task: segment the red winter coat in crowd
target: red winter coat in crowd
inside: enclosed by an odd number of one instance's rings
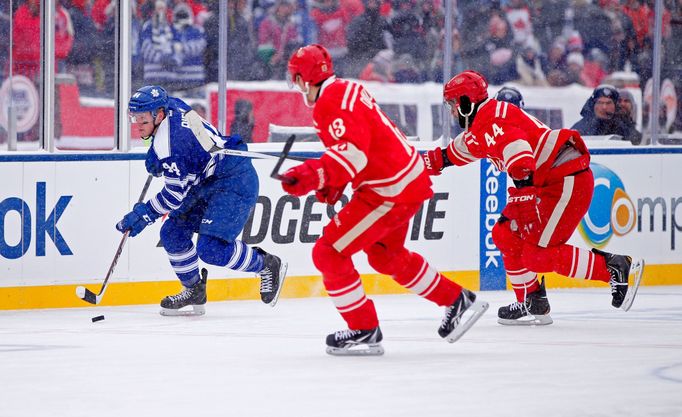
[[[13,37],[14,42],[13,51],[13,70],[14,74],[24,75],[31,79],[36,79],[40,71],[40,16],[38,0],[31,0],[18,8],[14,16]],[[56,64],[67,57],[72,49],[74,32],[70,17],[67,11],[57,4],[55,19],[55,52]]]
[[[113,10],[109,5],[113,2],[110,0],[95,0],[92,7],[91,14],[93,20],[98,29],[102,30],[106,23]]]
[[[317,8],[313,8],[309,14],[317,26],[318,30],[318,43],[328,49],[333,58],[343,56],[347,53],[346,28],[350,23],[353,16],[346,10],[338,6],[324,10]]]
[[[642,4],[635,8],[624,7],[623,12],[626,15],[632,20],[633,25],[636,35],[638,46],[641,48],[645,46],[645,38],[649,37],[653,38],[654,20],[654,9],[650,8],[645,4]],[[664,7],[662,19],[662,31],[664,39],[670,37],[671,13]]]

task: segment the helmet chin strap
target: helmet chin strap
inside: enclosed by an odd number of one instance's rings
[[[313,108],[315,103],[310,103],[308,99],[308,95],[310,91],[310,86],[309,82],[305,82],[305,89],[298,88],[298,84],[297,86],[297,90],[303,95],[304,103],[308,108]]]
[[[469,117],[473,114],[475,107],[474,103],[470,105],[470,110],[466,114],[462,112],[461,106],[457,106],[457,111],[460,116],[460,117],[464,119],[464,126],[462,126],[466,132],[467,130],[468,132],[469,122]]]
[[[310,103],[307,97],[307,94],[303,94],[304,98],[304,103],[306,107],[310,108],[314,108],[315,103],[314,102]]]

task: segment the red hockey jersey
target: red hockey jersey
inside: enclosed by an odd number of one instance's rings
[[[464,165],[482,158],[488,158],[500,171],[509,173],[512,178],[521,179],[525,176],[519,173],[530,171],[534,173],[534,184],[541,185],[553,178],[565,176],[589,168],[589,153],[580,135],[577,131],[567,129],[553,130],[531,115],[511,104],[493,99],[487,99],[480,107],[469,130],[457,136],[448,146],[447,151],[448,158],[454,165]],[[560,152],[569,149],[570,155],[564,158],[557,158]]]
[[[326,176],[325,186],[342,187],[350,181],[355,192],[363,194],[365,198],[401,203],[422,201],[432,196],[431,183],[422,159],[417,151],[407,140],[405,136],[382,111],[372,96],[358,83],[333,77],[323,82],[313,113],[313,120],[319,137],[327,149],[321,158]]]

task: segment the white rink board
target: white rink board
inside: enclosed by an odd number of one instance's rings
[[[592,155],[592,164],[599,164],[611,170],[622,182],[626,193],[633,205],[633,213],[637,216],[633,229],[621,236],[614,234],[605,247],[611,252],[631,254],[644,257],[649,264],[679,264],[682,260],[682,175],[682,154],[615,155]],[[569,242],[583,247],[588,244],[577,232]],[[595,186],[594,202],[606,189],[606,184]],[[651,228],[651,205],[643,203],[648,199],[657,202],[653,215],[653,232]],[[608,176],[601,176],[593,166],[596,182]],[[641,225],[636,221],[641,217]]]
[[[101,282],[122,236],[115,228],[115,224],[136,202],[146,177],[142,160],[126,161],[0,163],[0,173],[5,178],[15,178],[0,190],[0,201],[19,198],[29,206],[31,221],[30,241],[23,255],[15,260],[0,256],[1,286],[7,287]],[[477,264],[477,223],[466,220],[478,217],[478,164],[437,177],[435,191],[443,197],[433,208],[442,218],[433,218],[429,231],[443,233],[443,238],[427,240],[424,231],[429,216],[426,203],[416,240],[408,239],[408,247],[428,256],[433,265],[442,270],[474,270]],[[273,237],[275,206],[285,195],[278,182],[269,178],[274,162],[270,160],[253,160],[260,177],[260,195],[269,201],[272,209],[268,217],[264,218],[262,204],[257,205],[253,221],[254,231],[265,225],[267,232],[263,239],[251,242],[290,260],[289,275],[318,275],[310,257],[313,242],[301,243],[301,226],[306,198],[285,197],[299,201],[297,210],[290,203],[284,204],[277,233],[284,236],[291,234],[292,242],[274,243]],[[139,281],[176,280],[163,249],[157,246],[161,224],[160,220],[139,235],[128,240],[113,277],[118,282]],[[43,231],[45,254],[37,254],[36,224],[37,206],[42,205],[48,218],[60,198],[70,198],[55,225],[72,254],[61,254],[50,238]],[[5,216],[4,238],[7,246],[21,245],[22,232],[21,217],[17,211],[9,210]],[[320,219],[309,223],[308,235],[318,235],[328,221],[326,205],[315,202],[310,213],[320,215]],[[216,277],[252,277],[249,273],[232,272],[224,268],[216,268],[210,275]],[[356,258],[360,273],[372,273],[363,254]],[[155,178],[146,199],[162,188],[162,179]],[[44,184],[45,194],[44,203],[38,204],[37,183]],[[469,205],[461,204],[461,200],[474,203]],[[451,184],[459,184],[453,190]]]
[[[428,214],[428,203],[424,203],[424,210],[419,226],[418,240],[412,240],[414,226],[412,222],[408,231],[407,247],[426,256],[436,268],[444,270],[472,270],[477,268],[478,256],[477,243],[478,223],[465,220],[478,218],[478,163],[460,170],[449,172],[434,180],[434,191],[440,198],[435,205],[435,211],[440,212],[444,218],[434,218]],[[313,265],[310,255],[314,242],[302,243],[300,237],[305,197],[301,197],[300,209],[293,209],[289,204],[283,213],[279,233],[283,235],[290,229],[295,230],[295,240],[291,243],[278,244],[273,241],[273,214],[265,221],[269,224],[267,236],[262,242],[252,242],[290,260],[288,272],[292,275],[320,275]],[[269,178],[272,167],[271,161],[254,161],[260,176],[260,195],[269,197],[272,202],[273,212],[277,200],[285,195],[279,183]],[[323,228],[329,221],[325,204],[315,203],[313,213],[321,215],[321,219],[310,224],[309,234],[320,234]],[[360,273],[375,273],[367,264],[365,254],[358,254],[353,258]],[[432,218],[432,225],[429,229],[433,232],[444,232],[441,239],[426,238],[426,222]],[[263,222],[262,207],[258,205],[253,223]],[[462,200],[472,201],[471,205],[461,205]],[[345,191],[345,196],[350,196],[350,186]],[[220,274],[226,274],[221,268]],[[340,202],[335,206],[340,208]],[[308,198],[313,199],[312,193]]]
[[[34,160],[15,162],[0,159],[0,174],[4,180],[0,192],[0,222],[4,219],[0,247],[6,253],[19,250],[24,254],[16,259],[0,255],[0,287],[28,286],[101,282],[122,236],[113,226],[136,202],[146,177],[143,161],[136,155],[118,155],[118,160]],[[647,198],[666,202],[665,231],[661,222],[662,212],[660,205],[655,212],[655,229],[650,232],[647,206],[637,212],[642,214],[642,231],[635,228],[623,236],[613,236],[605,247],[609,251],[635,254],[644,257],[649,264],[679,264],[682,258],[682,226],[674,226],[682,223],[682,153],[632,149],[633,154],[602,154],[608,150],[600,149],[592,160],[609,168],[621,181],[636,211],[640,200]],[[427,202],[417,229],[417,240],[412,240],[412,226],[408,234],[407,247],[423,254],[437,269],[445,271],[475,271],[479,270],[480,201],[480,165],[476,163],[462,168],[450,168],[434,180],[434,191],[440,197],[429,216]],[[261,196],[270,202],[272,210],[264,223],[261,204],[255,211],[253,231],[265,223],[268,229],[262,240],[251,242],[290,259],[290,276],[318,275],[309,256],[313,241],[301,243],[301,226],[304,215],[305,198],[298,200],[298,209],[290,203],[283,204],[277,234],[286,236],[291,222],[290,240],[278,243],[273,240],[273,214],[277,205],[285,196],[277,182],[269,178],[273,160],[254,160],[260,176]],[[114,275],[116,282],[175,280],[164,251],[158,247],[160,220],[135,238],[129,239]],[[56,228],[72,254],[61,254],[43,227],[36,235],[37,224],[57,215],[55,206],[69,198],[56,222]],[[316,202],[309,214],[320,215],[322,219],[310,221],[307,235],[318,235],[326,221],[326,207]],[[31,227],[22,226],[20,211],[10,208],[22,201],[30,212]],[[216,277],[248,277],[252,276],[216,268],[210,275]],[[363,254],[355,258],[360,273],[372,273]],[[584,248],[589,244],[577,232],[571,242]],[[155,178],[147,198],[160,189],[162,181]],[[21,236],[28,234],[31,242],[21,248]],[[97,154],[106,159],[116,154]],[[420,150],[433,147],[420,143]],[[676,243],[674,250],[670,243],[674,236]],[[442,238],[433,238],[438,232],[442,232]],[[44,197],[38,194],[42,186]]]

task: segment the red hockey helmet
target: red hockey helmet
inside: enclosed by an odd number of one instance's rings
[[[316,44],[311,44],[300,48],[293,53],[289,61],[288,66],[290,81],[292,84],[296,82],[296,76],[300,75],[303,81],[312,85],[316,85],[334,75],[332,59],[329,53],[323,46]]]
[[[476,104],[481,102],[488,98],[488,94],[487,90],[488,84],[484,77],[477,72],[470,70],[466,70],[456,75],[445,84],[443,94],[444,100],[448,103],[456,104],[458,106],[463,105],[462,97],[467,97],[470,104]]]

